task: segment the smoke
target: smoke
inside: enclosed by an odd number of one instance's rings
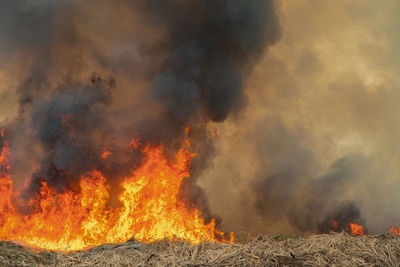
[[[282,1],[281,9],[282,39],[267,52],[249,79],[246,94],[248,98],[248,107],[239,121],[229,119],[222,124],[213,124],[218,130],[219,137],[215,137],[217,154],[212,166],[202,174],[198,181],[204,189],[212,211],[222,216],[224,226],[245,237],[248,233],[297,234],[327,232],[330,218],[338,221],[340,230],[351,221],[364,225],[370,233],[388,232],[390,225],[399,225],[400,199],[397,193],[400,187],[398,175],[400,155],[396,149],[399,145],[399,79],[397,74],[400,68],[397,49],[400,39],[397,31],[399,2],[389,1],[379,6],[373,0],[360,3],[345,0],[340,1]]]
[[[225,120],[232,111],[243,105],[243,79],[254,60],[261,56],[267,44],[274,43],[279,37],[279,35],[273,1],[237,1],[233,2],[225,1],[190,1],[186,3],[171,1],[157,1],[148,3],[156,18],[166,25],[169,30],[169,38],[165,45],[168,50],[168,55],[161,73],[156,75],[153,79],[152,93],[156,99],[163,103],[177,120],[186,120],[199,110],[212,120],[220,122]],[[174,14],[173,19],[170,14]]]
[[[183,142],[185,126],[192,126],[193,149],[200,155],[194,159],[192,166],[192,177],[182,187],[182,197],[188,204],[198,207],[208,216],[207,201],[201,188],[196,185],[196,180],[204,168],[209,165],[216,152],[207,132],[208,122],[223,122],[232,114],[238,116],[246,105],[246,97],[243,90],[254,65],[265,52],[266,48],[280,40],[280,29],[275,1],[238,0],[200,1],[161,0],[151,1],[131,0],[109,1],[45,0],[32,2],[20,0],[9,0],[0,2],[0,42],[1,74],[6,78],[0,92],[4,97],[1,101],[7,108],[2,121],[11,150],[11,171],[17,187],[27,186],[22,196],[27,200],[36,196],[43,180],[61,192],[65,190],[77,190],[78,181],[83,174],[94,169],[101,170],[113,183],[117,177],[124,177],[141,159],[141,152],[130,153],[126,146],[133,137],[140,137],[143,142],[163,143],[167,155],[175,151]],[[106,161],[100,157],[105,150],[112,152]]]
[[[191,127],[192,148],[197,155],[192,161],[191,176],[181,187],[181,198],[189,205],[199,208],[207,220],[216,213],[222,220],[222,227],[239,235],[262,233],[302,234],[329,231],[330,219],[335,220],[343,230],[350,221],[365,225],[369,232],[383,232],[400,221],[399,172],[399,83],[398,73],[400,69],[397,50],[400,38],[397,33],[399,4],[395,0],[377,4],[372,0],[358,4],[347,0],[333,1],[282,1],[278,7],[276,1],[238,0],[186,0],[53,1],[47,0],[35,1],[9,0],[0,2],[0,120],[11,149],[11,173],[18,188],[30,183],[23,195],[27,200],[35,195],[43,178],[58,190],[77,190],[76,182],[82,174],[94,168],[103,171],[111,184],[126,174],[143,159],[140,151],[128,152],[127,145],[132,138],[140,137],[142,141],[164,145],[166,155],[173,155],[182,143],[187,125]],[[100,157],[105,150],[112,152],[106,161]]]

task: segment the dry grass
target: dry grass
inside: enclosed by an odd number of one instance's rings
[[[106,244],[86,251],[67,253],[46,252],[36,253],[25,248],[8,242],[0,242],[0,266],[7,266],[327,266],[400,266],[400,237],[392,234],[358,237],[349,235],[345,233],[326,235],[316,235],[306,238],[279,238],[261,237],[243,244],[235,244],[205,243],[195,246],[182,242],[171,242],[167,241],[146,245],[135,241],[131,241],[121,244]]]

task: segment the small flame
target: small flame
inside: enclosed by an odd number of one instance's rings
[[[58,117],[61,121],[63,126],[69,126],[69,121],[71,120],[72,116],[72,114],[59,114]]]
[[[399,227],[391,226],[390,231],[392,233],[396,235],[399,235],[400,237],[400,225]]]
[[[103,160],[107,159],[108,156],[112,154],[110,151],[106,150],[102,153],[101,157]]]
[[[339,226],[338,222],[334,220],[331,217],[329,221],[330,227],[330,231],[335,232],[339,231]]]
[[[344,230],[345,231],[350,234],[355,235],[362,236],[366,235],[365,229],[364,226],[360,225],[356,223],[352,222],[347,223],[345,226],[341,225],[338,221],[336,221],[332,218],[330,218],[329,222],[329,226],[330,232],[339,232]]]
[[[354,235],[363,236],[367,235],[366,230],[365,232],[365,227],[356,223],[352,222],[348,223],[344,228],[344,230],[350,234]],[[338,222],[334,220],[331,218],[329,222],[330,232],[339,232],[343,230],[343,228],[341,229]],[[389,231],[390,232],[396,235],[400,236],[400,227],[391,226],[391,227]]]
[[[186,136],[190,137],[191,133],[192,130],[190,126],[188,126],[185,128],[185,132]]]
[[[131,151],[136,150],[138,150],[140,148],[141,142],[140,138],[135,138],[137,139],[132,139],[130,143],[129,142],[129,147]]]
[[[346,229],[350,234],[361,236],[362,236],[366,235],[364,227],[361,225],[355,224],[357,223],[350,222],[349,225],[349,229],[347,226]]]

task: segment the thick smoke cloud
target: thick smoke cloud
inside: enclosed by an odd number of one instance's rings
[[[140,137],[144,142],[163,143],[166,148],[166,154],[173,152],[182,143],[185,127],[192,126],[193,147],[199,155],[193,162],[193,175],[182,188],[182,197],[191,205],[195,205],[207,213],[207,204],[201,189],[196,184],[196,178],[212,159],[215,152],[212,141],[207,134],[209,121],[222,122],[231,114],[238,114],[246,105],[246,98],[243,90],[255,63],[265,52],[268,46],[277,42],[281,36],[275,1],[239,0],[198,1],[162,0],[151,1],[131,0],[108,1],[48,0],[37,1],[7,0],[0,3],[0,41],[1,75],[7,78],[1,88],[1,103],[8,108],[2,119],[11,151],[11,172],[18,188],[30,182],[24,194],[26,200],[34,196],[39,189],[41,180],[45,180],[61,192],[66,189],[76,190],[76,182],[80,176],[93,169],[102,170],[112,182],[116,177],[123,177],[141,158],[140,152],[129,152],[127,146],[132,137]],[[100,156],[105,149],[113,153],[106,160]]]
[[[389,227],[400,223],[399,172],[399,95],[399,54],[398,13],[400,7],[398,1],[388,1],[381,5],[373,1],[294,1],[281,1],[282,39],[267,52],[250,78],[245,92],[248,97],[248,107],[239,122],[229,119],[222,124],[213,124],[218,130],[216,141],[217,155],[212,166],[198,179],[206,193],[212,211],[222,217],[225,226],[246,237],[248,233],[295,234],[326,232],[330,218],[339,222],[339,228],[344,229],[345,220],[364,225],[369,232],[379,233],[388,231]]]
[[[11,172],[18,188],[31,178],[31,183],[24,195],[27,200],[38,191],[39,179],[45,179],[58,190],[76,189],[76,179],[92,168],[100,169],[112,182],[128,173],[133,165],[141,160],[141,153],[127,150],[127,143],[136,136],[153,143],[163,143],[168,156],[181,146],[185,126],[191,126],[192,147],[197,154],[192,163],[192,177],[183,183],[181,196],[187,204],[199,207],[207,218],[218,213],[226,230],[245,236],[249,233],[304,233],[327,232],[333,218],[343,230],[348,220],[363,224],[369,232],[382,232],[400,221],[399,145],[400,119],[398,107],[400,78],[398,21],[399,3],[393,0],[378,4],[373,0],[360,3],[351,0],[281,1],[278,10],[275,1],[237,0],[162,0],[148,1],[140,0],[36,1],[6,0],[0,3],[0,121],[12,150]],[[105,160],[100,156],[105,149],[113,153]]]
[[[242,78],[248,71],[249,64],[262,55],[266,44],[277,42],[279,35],[273,1],[252,1],[240,0],[238,1],[190,1],[186,3],[173,1],[154,1],[147,4],[159,21],[167,24],[169,38],[165,45],[169,51],[162,73],[155,76],[153,82],[152,92],[154,96],[168,107],[172,114],[179,120],[185,120],[200,109],[204,109],[204,113],[214,121],[224,121],[230,112],[243,104]]]

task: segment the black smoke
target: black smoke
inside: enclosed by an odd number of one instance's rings
[[[215,151],[212,142],[207,138],[205,127],[209,121],[222,122],[231,114],[238,115],[247,102],[243,89],[253,66],[264,53],[266,48],[279,40],[280,30],[275,1],[269,0],[166,0],[144,1],[138,0],[98,1],[50,0],[37,1],[8,0],[0,2],[0,57],[3,63],[1,67],[18,66],[16,76],[19,81],[10,91],[14,90],[19,99],[18,117],[2,127],[6,129],[13,155],[11,161],[13,176],[21,184],[29,178],[31,182],[25,195],[28,199],[37,193],[40,188],[40,181],[45,180],[59,191],[75,189],[80,176],[93,169],[100,169],[110,178],[125,175],[141,158],[140,152],[130,153],[124,146],[130,138],[139,136],[142,140],[165,144],[166,148],[176,148],[182,141],[185,126],[191,126],[193,130],[194,149],[201,155],[195,158],[193,164],[193,176],[182,189],[182,197],[207,213],[206,200],[201,190],[195,184],[197,176],[210,160]],[[112,154],[106,161],[100,157],[104,149],[111,150]]]
[[[340,232],[345,231],[351,233],[351,230],[349,224],[352,223],[362,224],[363,222],[361,216],[361,212],[358,206],[353,203],[354,202],[347,201],[338,206],[333,212],[333,213],[328,215],[318,226],[320,232],[324,233],[328,233],[331,231]]]
[[[262,55],[266,46],[277,41],[280,35],[273,1],[257,1],[239,0],[237,1],[152,1],[147,4],[157,20],[168,28],[169,37],[165,45],[168,50],[168,56],[162,71],[153,78],[152,94],[167,107],[177,120],[186,120],[200,110],[212,120],[220,122],[225,120],[230,113],[245,103],[242,90],[245,76],[251,68],[251,64]]]

